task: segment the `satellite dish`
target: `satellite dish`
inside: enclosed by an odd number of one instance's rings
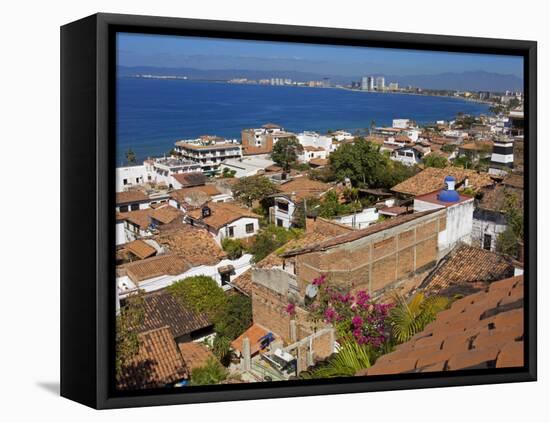
[[[306,287],[305,293],[309,298],[313,298],[317,295],[318,291],[318,287],[316,285],[310,284]]]

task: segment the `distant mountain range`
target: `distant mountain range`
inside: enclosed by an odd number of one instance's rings
[[[409,75],[405,76],[391,75],[384,75],[387,83],[398,82],[400,86],[411,86],[427,89],[460,90],[501,92],[508,90],[523,90],[523,80],[517,76],[481,71],[468,71],[466,72],[454,73],[450,72],[431,75]],[[328,77],[332,83],[348,84],[352,81],[359,81],[362,76],[352,77],[347,77],[339,75],[326,75],[310,72],[275,70],[277,71],[241,69],[210,69],[210,70],[180,67],[176,68],[145,66],[118,66],[118,76],[133,76],[139,74],[148,74],[160,76],[185,76],[190,79],[211,80],[227,80],[235,78],[262,79],[275,77],[280,78],[289,78],[296,81],[321,80]]]

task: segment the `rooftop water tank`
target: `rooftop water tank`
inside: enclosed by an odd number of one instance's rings
[[[455,189],[456,179],[452,176],[446,176],[444,179],[445,185],[445,189],[441,190],[438,196],[439,201],[446,202],[450,203],[459,201],[460,197],[458,193]]]

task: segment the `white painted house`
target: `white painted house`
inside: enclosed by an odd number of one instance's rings
[[[440,229],[438,237],[438,249],[441,258],[459,242],[464,242],[471,245],[471,239],[473,224],[474,202],[474,198],[459,194],[455,189],[456,179],[450,175],[444,178],[445,188],[431,193],[415,197],[413,207],[415,212],[422,212],[432,210],[443,209],[447,209],[447,216],[444,229]]]
[[[361,211],[353,214],[348,215],[338,216],[332,219],[334,222],[348,226],[355,229],[361,229],[365,228],[374,223],[378,221],[379,217],[378,210],[375,208],[366,208]]]
[[[240,239],[247,238],[257,234],[260,227],[259,222],[260,216],[243,207],[231,202],[209,202],[202,207],[188,212],[185,219],[190,224],[194,226],[206,228],[220,245],[224,238]]]

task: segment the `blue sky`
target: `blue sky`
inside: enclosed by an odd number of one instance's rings
[[[118,35],[118,65],[131,66],[188,67],[202,69],[288,70],[334,74],[345,76],[354,76],[366,74],[405,75],[429,75],[449,72],[484,71],[523,77],[523,61],[521,57],[475,54],[432,52],[407,50],[318,45],[291,43],[235,40],[159,35],[131,34],[122,33]]]

